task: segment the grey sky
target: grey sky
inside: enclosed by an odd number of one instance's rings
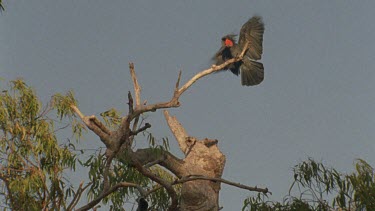
[[[228,72],[211,75],[197,82],[181,99],[182,106],[171,111],[182,123],[190,135],[202,138],[218,138],[220,149],[226,154],[227,162],[223,178],[249,185],[267,186],[273,193],[272,199],[279,199],[286,194],[292,179],[291,167],[300,161],[311,157],[344,171],[352,171],[354,158],[363,158],[375,167],[375,117],[374,112],[375,68],[375,28],[374,1],[247,1],[179,1],[78,1],[18,0],[5,2],[6,10],[0,16],[0,77],[10,80],[20,76],[35,88],[43,100],[47,101],[52,94],[74,89],[81,111],[88,115],[100,113],[113,107],[126,111],[126,94],[132,87],[128,69],[128,62],[133,61],[143,90],[142,98],[150,103],[170,99],[179,69],[183,70],[182,81],[186,81],[196,73],[210,66],[210,59],[220,46],[220,38],[227,33],[238,33],[242,24],[255,14],[261,15],[265,21],[264,52],[262,61],[265,67],[265,80],[261,85],[252,87],[241,87],[239,78]],[[244,198],[250,194],[246,191],[223,185],[220,204],[227,210],[240,210]],[[149,114],[148,120],[152,125],[151,132],[158,137],[169,136],[173,153],[178,153],[178,148],[160,112]],[[104,145],[90,132],[83,141],[87,147],[98,147]],[[146,140],[138,138],[139,145]]]

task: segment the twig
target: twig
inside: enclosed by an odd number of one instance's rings
[[[10,183],[6,176],[1,173],[0,174],[0,181],[1,179],[4,183],[6,188],[7,193],[8,191],[8,195],[10,202],[10,204],[12,208],[17,208],[16,203],[17,205],[17,201],[14,200],[13,193],[10,187]]]
[[[134,135],[132,136],[136,135],[141,132],[151,127],[151,124],[147,123],[146,122],[144,126],[140,128],[135,131],[131,131],[130,134],[130,135]]]
[[[107,191],[108,190],[110,186],[109,181],[109,173],[112,161],[115,155],[116,154],[107,154],[106,152],[107,156],[106,154],[107,159],[106,157],[106,162],[105,167],[103,173],[103,191]],[[108,150],[107,151],[108,153]]]
[[[164,187],[158,184],[155,186],[153,186],[155,187],[150,190],[146,192],[146,196],[147,196],[153,193],[162,188]]]
[[[81,182],[76,192],[76,193],[71,202],[68,206],[67,209],[68,211],[72,210],[72,208],[74,204],[79,197],[79,193],[83,185],[83,182]]]
[[[188,175],[190,176],[183,177],[180,179],[176,180],[173,184],[177,184],[184,183],[189,181],[198,180],[206,180],[215,181],[223,183],[240,188],[250,190],[248,191],[253,191],[272,194],[272,193],[268,191],[268,188],[262,188],[254,187],[243,185],[239,183],[235,183],[221,178],[214,178],[201,175]]]
[[[170,183],[159,177],[154,174],[146,169],[135,157],[136,156],[131,156],[132,160],[132,162],[138,171],[143,175],[149,178],[155,182],[156,182],[165,188],[167,192],[171,199],[171,204],[168,209],[168,211],[173,211],[177,209],[178,203],[178,197],[176,192]]]
[[[177,81],[175,87],[175,94],[178,93],[180,80],[181,78],[182,72],[180,69]]]
[[[241,54],[234,58],[228,60],[222,64],[218,66],[215,66],[215,65],[208,69],[200,72],[200,73],[197,74],[192,78],[184,85],[179,89],[179,96],[185,91],[194,83],[199,79],[207,75],[220,70],[224,68],[226,66],[232,63],[242,60],[245,53],[248,48],[249,42],[246,42]]]
[[[70,204],[68,205],[67,210],[69,211],[73,209],[77,204],[78,203],[80,198],[81,198],[82,194],[92,183],[93,182],[88,183],[85,187],[82,188],[83,184],[83,182],[81,182],[78,189],[77,190],[75,195]]]
[[[126,182],[123,182],[119,183],[110,188],[106,191],[102,192],[99,196],[87,204],[80,208],[75,211],[81,211],[88,210],[95,206],[97,204],[104,198],[110,194],[116,191],[117,189],[127,187],[133,187],[138,188],[139,186],[138,184]]]

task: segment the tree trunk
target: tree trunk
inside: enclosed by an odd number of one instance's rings
[[[167,111],[164,111],[165,117],[169,126],[185,156],[180,172],[180,175],[177,175],[180,179],[187,178],[191,176],[201,176],[213,178],[221,178],[225,164],[225,156],[220,151],[217,145],[218,141],[209,139],[199,140],[192,137],[189,137],[183,127],[175,117],[171,117]],[[182,183],[181,198],[179,204],[179,210],[182,211],[215,211],[219,209],[219,200],[220,182],[218,182],[207,180],[194,180]]]
[[[225,161],[225,156],[220,151],[217,146],[217,140],[211,140],[207,139],[203,140],[196,140],[193,138],[188,138],[187,142],[191,144],[188,152],[184,160],[184,168],[183,177],[188,177],[192,175],[199,175],[214,178],[221,178],[224,169]],[[184,182],[182,186],[180,204],[180,210],[183,211],[217,211],[219,208],[219,200],[220,182],[205,180],[194,180],[192,181]]]
[[[136,152],[128,154],[123,154],[117,158],[125,162],[129,160],[127,156],[135,158],[142,166],[159,160],[158,164],[164,167],[174,174],[178,179],[176,183],[182,183],[181,194],[179,201],[178,211],[215,211],[219,209],[219,194],[221,182],[212,180],[212,178],[221,178],[222,176],[225,164],[225,157],[219,149],[217,145],[218,141],[209,139],[199,140],[193,137],[189,137],[182,126],[176,118],[170,116],[166,110],[165,112],[165,116],[169,126],[185,156],[185,159],[179,159],[169,152],[164,151],[163,153],[155,154],[152,149],[148,148],[144,149],[138,149]],[[171,210],[176,211],[176,209]]]

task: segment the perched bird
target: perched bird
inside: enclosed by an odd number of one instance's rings
[[[264,78],[264,68],[262,63],[255,61],[260,60],[263,52],[262,46],[264,29],[264,25],[260,17],[254,16],[245,23],[242,27],[240,31],[238,43],[236,43],[235,37],[238,35],[231,34],[224,36],[221,40],[222,45],[218,52],[214,55],[215,64],[218,65],[223,64],[224,62],[237,56],[241,53],[244,47],[246,42],[249,42],[247,50],[242,60],[231,64],[223,68],[223,70],[230,70],[233,74],[237,75],[241,74],[241,81],[242,85],[247,86],[251,86],[256,85],[262,82]]]

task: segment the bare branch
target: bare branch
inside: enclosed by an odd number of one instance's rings
[[[167,151],[160,151],[160,153],[156,153],[154,149],[150,148],[147,148],[143,149],[139,149],[135,152],[133,152],[126,154],[122,154],[117,157],[121,161],[127,161],[132,157],[136,158],[139,163],[146,168],[153,163],[158,164],[164,167],[170,171],[178,177],[182,177],[184,170],[184,161],[174,156],[174,155]]]
[[[67,209],[68,211],[72,210],[72,207],[79,198],[80,198],[79,193],[82,188],[83,184],[83,182],[81,182],[76,192],[76,193],[71,202],[68,206]]]
[[[133,113],[134,108],[133,105],[133,100],[130,90],[128,93],[128,99],[129,103],[128,101],[129,109],[129,114]]]
[[[147,196],[153,193],[162,188],[164,187],[160,185],[157,185],[153,187],[154,188],[146,192],[146,196]]]
[[[164,102],[147,105],[141,105],[140,93],[141,89],[137,80],[134,69],[134,65],[130,62],[129,67],[133,82],[136,101],[135,107],[132,96],[130,92],[128,93],[129,105],[129,111],[128,116],[124,117],[118,130],[113,133],[108,129],[93,115],[88,117],[83,115],[77,107],[73,105],[72,108],[77,115],[81,118],[88,128],[98,135],[107,148],[106,154],[107,160],[104,172],[104,185],[103,192],[97,198],[78,210],[86,210],[92,208],[102,200],[106,196],[121,187],[135,187],[138,185],[131,183],[120,183],[112,187],[109,186],[108,175],[112,159],[116,156],[121,160],[121,155],[117,155],[123,144],[126,143],[123,147],[129,153],[120,153],[126,154],[135,168],[142,174],[165,188],[171,198],[171,204],[168,210],[177,210],[178,200],[176,192],[171,184],[163,179],[155,175],[142,165],[156,161],[161,165],[168,169],[178,177],[181,177],[183,172],[183,162],[168,152],[164,152],[158,155],[147,150],[138,150],[134,153],[129,147],[133,140],[134,136],[152,126],[146,123],[144,127],[137,129],[139,117],[143,113],[165,108],[180,107],[179,97],[194,83],[199,79],[207,75],[220,70],[226,66],[242,59],[244,54],[247,49],[248,43],[246,43],[242,53],[237,57],[229,60],[218,66],[213,65],[212,67],[197,74],[184,85],[180,89],[179,86],[181,75],[180,71],[173,96],[168,102]],[[176,118],[169,116],[168,112],[165,112],[166,119],[179,144],[182,151],[186,153],[188,146],[186,142],[187,133]],[[186,181],[205,178],[185,178]],[[130,129],[130,124],[135,119],[132,129]],[[184,180],[180,180],[179,183],[185,182]],[[209,180],[216,180],[214,178]]]
[[[110,154],[108,149],[107,148],[106,158],[107,156],[106,161],[105,168],[103,172],[103,191],[107,191],[108,190],[110,186],[109,181],[109,173],[112,161],[115,155],[116,154]]]
[[[136,97],[136,108],[134,109],[133,105],[133,101],[130,92],[128,96],[129,100],[129,115],[124,118],[121,124],[120,129],[120,136],[123,137],[121,141],[120,146],[129,138],[129,127],[132,120],[136,119],[133,126],[133,131],[135,131],[137,126],[139,116],[143,113],[151,111],[155,111],[158,109],[177,107],[180,107],[179,98],[182,93],[186,91],[189,87],[199,79],[205,76],[214,72],[222,69],[226,66],[230,64],[238,61],[242,59],[248,47],[248,43],[246,43],[240,55],[227,61],[222,64],[218,66],[213,65],[211,68],[202,71],[194,76],[184,85],[179,89],[175,91],[173,96],[171,100],[167,102],[163,102],[149,105],[140,105],[140,87],[137,80],[134,69],[134,65],[130,62],[129,66],[133,81]],[[71,107],[75,112],[84,122],[88,128],[99,136],[106,146],[110,146],[111,142],[109,139],[109,135],[111,134],[110,130],[105,127],[102,123],[93,116],[88,117],[84,116],[76,106],[72,105]],[[180,81],[181,73],[180,71],[176,86],[177,88]]]
[[[197,74],[192,78],[184,85],[179,89],[179,96],[185,91],[194,83],[199,79],[207,75],[220,70],[224,68],[226,66],[232,63],[242,60],[245,53],[248,48],[249,42],[246,42],[241,54],[234,58],[228,60],[222,64],[218,66],[214,65],[211,68],[204,70]]]
[[[140,96],[141,88],[137,80],[137,78],[135,72],[134,65],[133,63],[129,63],[129,68],[133,83],[134,90],[135,94],[136,104],[136,108],[138,108],[141,104],[141,98]],[[139,114],[135,119],[132,130],[134,131],[137,130],[139,119]],[[131,146],[133,142],[134,138],[134,136],[131,136],[129,142],[130,142],[129,145]]]
[[[182,73],[182,71],[180,70],[177,81],[175,87],[175,93],[178,93],[179,85]]]
[[[89,183],[84,187],[81,186],[83,186],[83,182],[81,182],[78,189],[77,190],[75,195],[70,204],[68,205],[67,210],[70,211],[76,206],[79,201],[81,197],[83,192],[92,184],[91,182]]]
[[[91,121],[105,133],[108,135],[110,135],[111,131],[100,121],[94,116],[93,115],[89,117],[90,122]]]
[[[267,190],[269,189],[267,188],[262,188],[254,187],[243,185],[239,183],[235,183],[221,178],[214,178],[201,175],[188,175],[190,176],[183,177],[180,179],[176,180],[173,184],[179,184],[184,183],[189,181],[198,180],[207,180],[219,182],[227,184],[233,186],[251,191],[254,191],[263,193],[267,194],[265,193],[273,194]]]
[[[140,128],[135,131],[131,131],[130,134],[130,135],[134,135],[132,136],[136,135],[141,132],[146,130],[147,129],[151,127],[151,124],[147,123],[144,124],[146,125]]]
[[[168,111],[166,110],[164,110],[164,115],[170,129],[174,135],[177,141],[182,152],[186,155],[188,146],[187,147],[186,140],[186,139],[188,136],[187,132],[185,130],[181,124],[177,119],[176,117],[172,116],[170,116]]]
[[[83,120],[85,117],[78,108],[79,107],[74,106],[76,105],[71,105],[71,107],[76,114]]]
[[[149,178],[155,182],[156,182],[164,187],[166,190],[171,199],[171,205],[169,206],[168,211],[173,211],[177,210],[178,202],[178,197],[176,192],[170,183],[159,177],[154,174],[145,168],[143,166],[135,157],[136,156],[131,156],[132,160],[132,162],[137,170],[143,175]]]
[[[140,96],[141,88],[137,80],[136,73],[135,75],[134,65],[133,63],[129,63],[129,68],[133,83],[135,93],[136,105],[137,106],[139,106],[141,104],[141,100]]]
[[[108,189],[108,190],[103,192],[96,198],[84,206],[76,210],[77,211],[83,211],[88,210],[92,208],[96,205],[104,198],[110,194],[116,191],[120,188],[131,187],[140,188],[140,186],[138,184],[126,182],[121,182]]]
[[[129,114],[129,121],[133,120],[135,118],[141,114],[147,112],[151,111],[155,111],[158,109],[168,108],[175,107],[179,107],[180,105],[179,101],[178,101],[181,94],[185,92],[189,87],[199,79],[207,75],[220,70],[224,68],[226,66],[232,63],[242,60],[243,57],[245,53],[248,48],[248,42],[247,42],[244,47],[241,53],[241,54],[234,58],[228,60],[222,64],[218,66],[214,65],[210,68],[202,71],[194,76],[184,85],[177,91],[175,91],[173,96],[171,100],[167,102],[163,102],[149,105],[145,106],[140,106],[135,109],[132,115]],[[180,76],[179,77],[179,78],[176,84],[179,84]]]
[[[109,137],[111,133],[109,129],[105,127],[105,125],[98,120],[94,115],[90,116],[84,116],[80,110],[75,105],[71,105],[71,107],[73,110],[81,119],[89,129],[93,131],[96,135],[98,135],[105,145],[108,146],[111,144],[110,139]]]
[[[10,188],[9,180],[1,173],[0,174],[0,181],[1,179],[4,183],[6,188],[6,192],[7,191],[11,206],[12,207],[16,207],[16,203],[18,203],[14,200],[13,193]]]

